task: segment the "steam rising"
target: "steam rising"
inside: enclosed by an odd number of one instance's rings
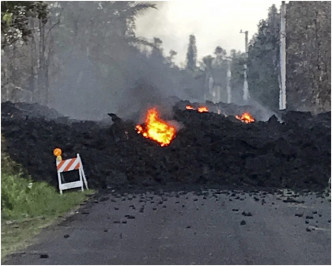
[[[109,119],[107,113],[115,113],[122,118],[142,122],[142,117],[148,108],[157,106],[164,118],[168,120],[172,118],[172,106],[181,99],[191,101],[204,102],[205,76],[193,74],[179,68],[165,59],[167,53],[161,49],[153,54],[153,48],[138,44],[129,46],[120,41],[111,39],[106,45],[103,36],[93,39],[84,46],[81,42],[90,36],[84,36],[84,28],[89,26],[86,19],[79,20],[81,16],[77,16],[77,24],[82,33],[74,37],[70,35],[70,45],[66,44],[65,49],[60,45],[55,44],[55,58],[59,58],[62,63],[61,67],[57,68],[55,60],[53,69],[57,77],[50,81],[50,106],[56,109],[61,113],[76,119],[89,120],[98,120]],[[57,28],[55,38],[62,38],[62,28]],[[164,3],[158,3],[159,9],[168,6]],[[243,102],[234,98],[232,102],[239,103]],[[236,92],[242,88],[231,88]],[[75,9],[71,12],[83,12]],[[187,41],[181,44],[187,47]],[[269,116],[272,112],[266,112]],[[186,41],[189,36],[185,36]]]
[[[192,92],[199,89],[204,90],[199,83],[194,83],[192,78],[186,73],[179,75],[178,70],[174,70],[162,64],[156,59],[142,55],[138,55],[121,59],[118,59],[122,65],[120,69],[116,69],[116,73],[109,77],[103,78],[98,70],[98,65],[89,58],[84,52],[76,51],[74,55],[68,56],[67,62],[63,67],[60,79],[51,87],[52,103],[52,107],[69,116],[78,119],[86,119],[97,120],[107,118],[107,113],[112,112],[117,114],[123,118],[137,120],[140,112],[145,110],[153,105],[158,106],[162,113],[170,114],[172,105],[180,99],[196,100]],[[181,77],[184,82],[180,85]],[[120,46],[114,49],[121,50]]]

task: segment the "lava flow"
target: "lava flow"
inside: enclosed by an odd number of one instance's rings
[[[251,123],[255,121],[255,119],[247,112],[246,112],[242,114],[241,117],[237,115],[235,117],[239,120],[240,120],[245,123]]]
[[[145,126],[140,125],[136,125],[136,129],[138,133],[143,135],[145,138],[149,138],[157,142],[162,146],[166,146],[170,144],[173,139],[174,139],[176,131],[175,127],[172,126],[168,124],[164,121],[160,119],[159,118],[158,112],[156,108],[151,108],[153,109],[149,109],[145,120]]]

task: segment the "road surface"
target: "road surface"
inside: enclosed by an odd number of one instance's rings
[[[259,191],[253,192],[244,192],[237,190],[206,189],[199,191],[136,191],[121,193],[115,190],[100,196],[85,205],[73,215],[58,224],[44,230],[27,249],[7,257],[2,263],[7,264],[205,264],[331,264],[331,229],[330,225],[331,209],[329,200],[314,193],[294,194],[290,191],[276,193]]]

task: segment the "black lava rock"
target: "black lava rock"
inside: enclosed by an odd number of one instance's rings
[[[304,203],[304,201],[300,201],[290,197],[287,197],[287,199],[283,200],[283,202],[288,203]]]
[[[101,201],[106,201],[110,198],[106,196],[101,197],[99,200],[99,201],[103,202]]]
[[[136,121],[125,121],[114,114],[109,114],[115,122],[107,127],[105,123],[89,121],[77,121],[63,118],[46,107],[34,104],[14,103],[4,102],[1,107],[2,117],[1,130],[6,142],[6,149],[11,158],[23,166],[36,181],[45,181],[57,188],[57,179],[52,150],[59,146],[63,151],[63,159],[76,157],[77,152],[81,156],[89,187],[97,189],[120,184],[150,185],[176,182],[192,184],[203,178],[205,184],[231,185],[235,184],[265,187],[318,190],[325,188],[330,177],[331,167],[330,157],[331,147],[330,112],[320,116],[302,112],[287,112],[282,116],[283,123],[279,123],[274,116],[268,122],[259,121],[261,113],[251,106],[245,107],[220,103],[216,104],[209,103],[209,108],[223,110],[227,117],[212,112],[202,113],[185,111],[185,102],[179,102],[174,106],[172,119],[177,121],[183,125],[170,145],[163,147],[151,140],[145,138],[135,130]],[[258,122],[247,124],[241,122],[233,117],[243,112],[244,108],[250,110]],[[27,149],[32,154],[38,154],[38,160],[26,154]]]

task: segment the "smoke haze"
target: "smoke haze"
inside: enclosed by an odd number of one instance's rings
[[[275,4],[279,10],[282,1],[269,0],[251,1],[219,1],[213,0],[203,1],[194,0],[190,1],[179,1],[157,2],[157,10],[149,10],[143,15],[137,18],[137,26],[136,35],[151,39],[154,37],[158,37],[162,40],[165,53],[172,49],[179,53],[175,58],[175,62],[179,65],[184,64],[188,43],[188,35],[193,34],[196,36],[199,59],[207,55],[212,54],[217,46],[220,46],[229,52],[232,49],[243,51],[245,50],[244,34],[240,34],[241,29],[249,31],[249,41],[257,31],[257,26],[260,20],[265,18],[269,7]]]
[[[189,34],[196,35],[198,56],[205,53],[212,54],[217,44],[227,49],[236,48],[243,44],[243,37],[238,32],[238,25],[250,26],[244,19],[243,12],[248,13],[255,17],[256,24],[261,18],[253,13],[263,1],[250,2],[250,13],[246,8],[246,2],[241,3],[242,9],[237,5],[236,9],[229,2],[217,1],[200,2],[194,1],[189,3],[184,1],[155,2],[157,9],[149,8],[140,12],[127,12],[128,7],[134,9],[139,2],[61,2],[57,4],[50,5],[50,16],[48,22],[48,29],[51,34],[46,48],[50,54],[49,77],[48,84],[49,90],[48,105],[63,114],[72,118],[86,120],[96,120],[109,119],[107,113],[115,113],[122,118],[128,119],[141,120],[141,115],[148,107],[157,106],[167,120],[172,117],[172,106],[180,99],[200,102],[204,102],[204,95],[206,88],[206,75],[203,65],[197,72],[191,72],[175,65],[179,58],[183,58],[188,46]],[[145,45],[135,38],[135,31],[137,36],[144,36],[150,43]],[[178,50],[178,55],[174,58],[168,57],[168,49]],[[237,14],[238,23],[231,26],[231,17]],[[266,13],[267,7],[272,3],[264,1],[264,6],[260,8]],[[233,39],[226,32],[231,32],[236,35],[238,39]],[[220,22],[219,17],[230,21]],[[159,47],[154,37],[159,37]],[[224,32],[217,32],[220,28]],[[239,91],[241,87],[233,89]],[[124,15],[118,16],[121,11]],[[136,19],[136,32],[134,29]]]

